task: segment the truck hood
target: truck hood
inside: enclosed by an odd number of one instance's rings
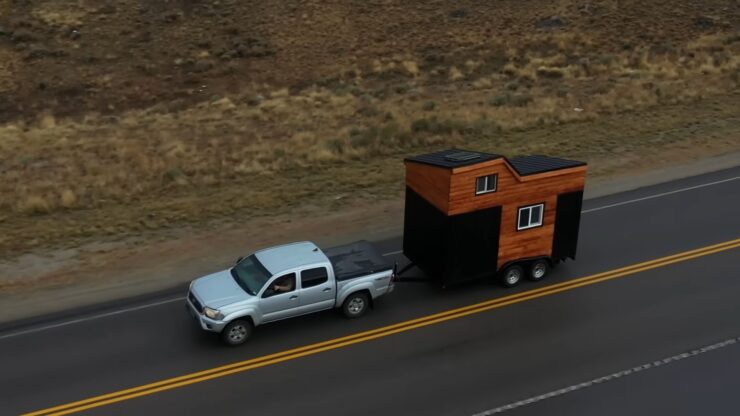
[[[242,301],[252,297],[244,291],[234,280],[229,269],[211,274],[194,280],[191,290],[200,301],[206,306],[217,309],[227,305]]]

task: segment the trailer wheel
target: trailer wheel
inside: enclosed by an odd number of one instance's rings
[[[543,279],[547,274],[549,270],[549,266],[548,262],[544,259],[540,259],[532,262],[530,266],[528,278],[532,281],[539,281]]]
[[[342,306],[342,311],[344,315],[348,318],[357,318],[363,315],[367,310],[369,306],[369,299],[367,294],[363,292],[357,292],[348,296],[345,300]]]
[[[503,272],[501,276],[501,280],[502,284],[506,287],[513,287],[519,284],[521,280],[524,275],[524,268],[519,265],[515,264],[507,267]]]
[[[250,321],[238,319],[231,322],[225,326],[221,334],[223,340],[227,345],[232,346],[243,344],[250,336],[253,329],[253,325]]]

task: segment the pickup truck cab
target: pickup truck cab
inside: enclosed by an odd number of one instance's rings
[[[311,242],[298,242],[260,250],[244,258],[240,258],[232,268],[202,277],[191,282],[186,307],[203,330],[220,333],[225,343],[232,345],[242,344],[249,338],[254,327],[266,323],[329,309],[340,308],[346,317],[355,318],[362,316],[372,304],[373,300],[393,290],[395,268],[367,241],[359,241],[352,244],[336,247],[323,251]]]

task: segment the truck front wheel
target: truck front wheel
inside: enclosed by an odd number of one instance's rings
[[[227,345],[232,346],[243,344],[248,339],[252,332],[253,328],[253,324],[246,320],[237,319],[231,322],[225,326],[221,334],[223,340]]]
[[[362,292],[357,292],[348,296],[343,303],[342,308],[343,314],[348,318],[357,318],[361,316],[366,312],[369,305],[369,299],[367,294]]]
[[[513,287],[519,284],[524,274],[524,269],[519,265],[515,264],[507,267],[503,272],[501,276],[501,280],[502,284],[506,287]]]

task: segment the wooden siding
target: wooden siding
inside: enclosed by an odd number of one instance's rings
[[[450,180],[452,173],[450,169],[412,162],[406,162],[406,184],[418,194],[431,203],[444,213],[448,214],[449,202]]]
[[[487,165],[482,164],[474,169],[467,169],[461,172],[457,170],[452,172],[447,215],[454,215],[500,205],[519,204],[566,192],[578,190],[584,188],[586,167],[582,167],[560,170],[558,175],[554,175],[555,172],[548,172],[538,175],[532,175],[522,178],[517,175],[503,160],[497,160]],[[497,191],[476,196],[476,177],[498,174]],[[521,180],[526,178],[526,182]]]
[[[545,197],[535,197],[529,200],[504,205],[502,215],[499,244],[497,269],[506,263],[517,259],[541,256],[550,256],[552,251],[553,237],[557,204],[557,194]],[[542,226],[523,230],[517,230],[518,212],[520,207],[539,204],[544,202],[545,206]]]

